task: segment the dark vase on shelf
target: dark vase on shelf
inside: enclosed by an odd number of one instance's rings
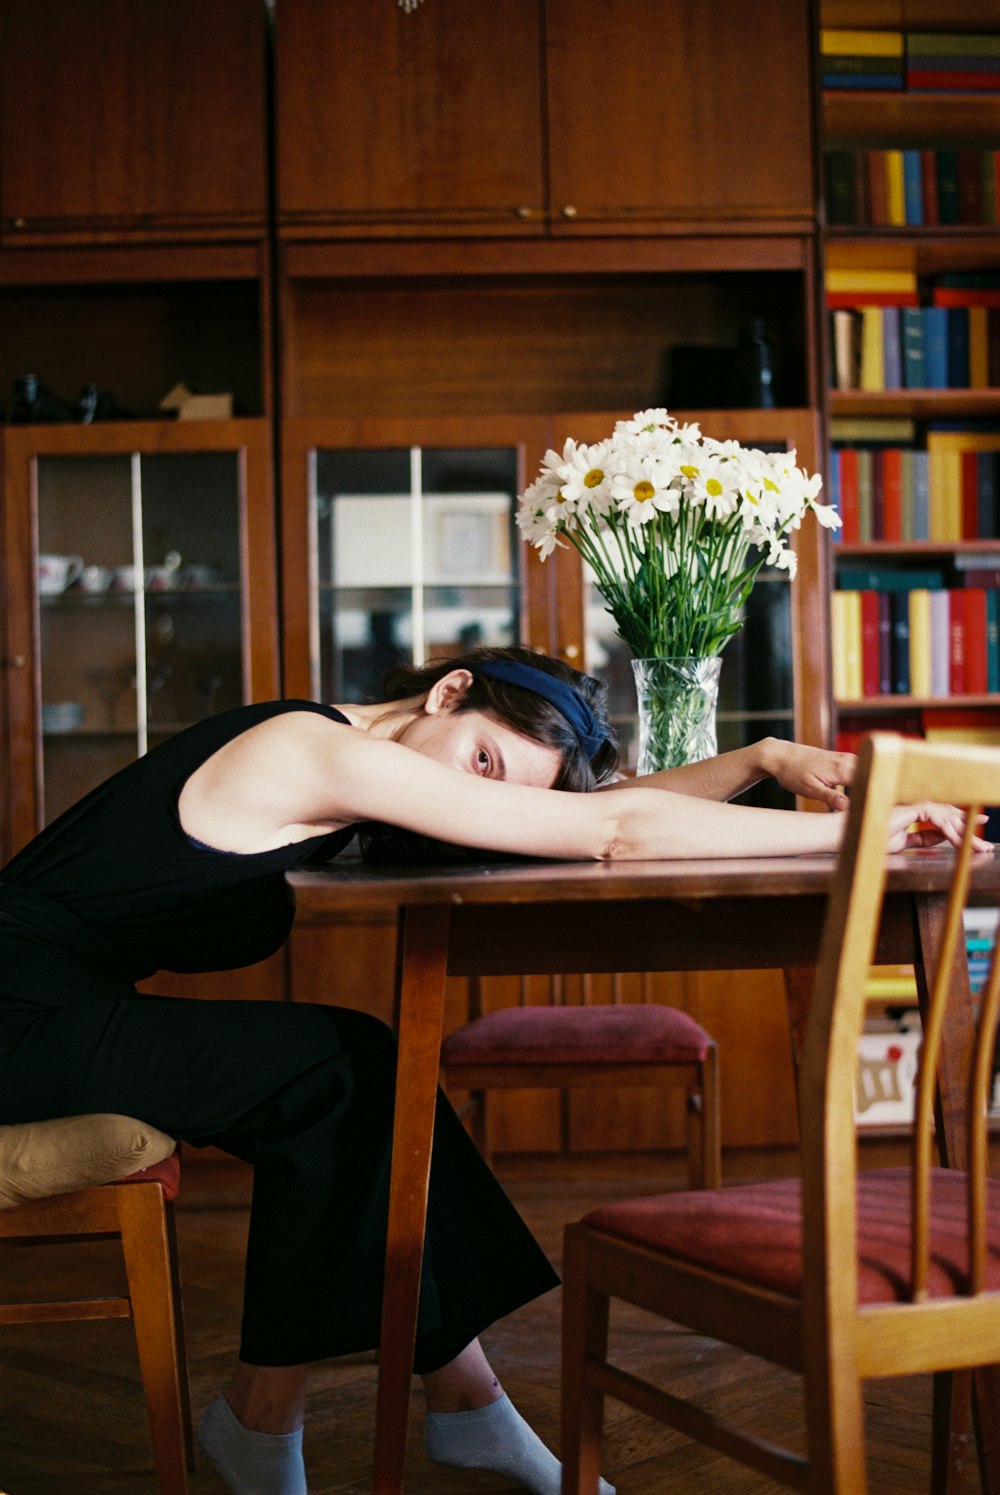
[[[771,409],[775,407],[774,376],[774,352],[768,337],[764,320],[755,317],[740,334],[740,359],[743,371],[745,404],[749,408]]]

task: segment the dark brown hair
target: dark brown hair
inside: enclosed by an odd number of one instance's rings
[[[456,711],[490,711],[516,732],[561,753],[561,766],[553,788],[587,793],[611,777],[619,761],[618,743],[608,720],[605,686],[594,678],[571,668],[562,662],[519,646],[480,648],[459,657],[434,662],[421,667],[399,666],[388,671],[383,681],[383,699],[388,702],[426,695],[439,680],[455,669],[468,669],[473,675],[473,681],[456,706]],[[576,732],[559,709],[545,698],[525,688],[477,673],[477,666],[489,660],[506,660],[526,665],[553,676],[571,687],[586,701],[605,739],[593,759],[589,760]]]

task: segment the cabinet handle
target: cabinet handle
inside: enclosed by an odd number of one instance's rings
[[[26,656],[19,654],[11,657],[10,664],[12,669],[20,670],[25,668],[27,663]]]
[[[528,220],[532,215],[532,209],[528,206],[519,206],[516,210],[516,216],[522,220]]]
[[[563,652],[568,660],[575,660],[579,658],[581,654],[580,646],[576,644],[567,644]]]
[[[12,219],[12,225],[14,229],[19,230],[26,228],[27,224],[27,220],[24,218],[19,216]]]
[[[574,218],[577,214],[577,208],[572,205],[567,205],[562,207],[562,215],[567,218]]]

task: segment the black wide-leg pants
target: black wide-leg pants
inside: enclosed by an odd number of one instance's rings
[[[376,1346],[379,1338],[394,1100],[395,1040],[386,1026],[362,1012],[308,1004],[146,997],[100,962],[101,949],[87,950],[84,926],[59,929],[60,944],[5,914],[0,899],[0,1124],[97,1112],[130,1114],[194,1145],[214,1145],[254,1164],[240,1357],[249,1364],[298,1364]],[[414,1370],[424,1372],[444,1365],[489,1324],[557,1284],[557,1277],[442,1095],[438,1095]]]

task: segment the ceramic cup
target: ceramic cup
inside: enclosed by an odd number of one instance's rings
[[[78,583],[82,591],[91,594],[98,594],[106,592],[109,588],[114,578],[114,571],[109,567],[95,564],[85,565],[79,577]]]
[[[74,701],[43,704],[41,713],[43,733],[66,733],[74,730],[82,724],[85,716],[85,709],[82,703]]]
[[[136,567],[132,564],[115,567],[113,573],[113,586],[116,591],[136,591],[138,571]]]
[[[39,554],[37,561],[38,593],[43,596],[59,595],[79,578],[84,568],[83,558],[78,555],[66,555],[50,553]]]

